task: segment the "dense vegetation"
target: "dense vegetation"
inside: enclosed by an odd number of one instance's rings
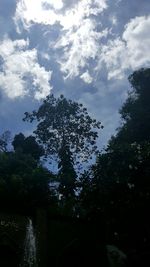
[[[34,209],[38,205],[42,205],[48,203],[53,196],[49,188],[49,182],[53,177],[52,173],[42,166],[38,158],[42,155],[42,148],[38,145],[33,136],[26,137],[21,133],[14,137],[13,143],[14,151],[1,150],[0,155],[0,207],[4,209],[6,208],[18,210],[30,210]],[[1,140],[1,144],[4,139],[2,135]]]
[[[150,221],[149,217],[150,195],[150,90],[150,69],[140,69],[132,74],[129,78],[131,88],[126,101],[123,105],[120,111],[121,119],[121,126],[117,130],[117,134],[111,137],[105,150],[97,155],[96,139],[98,138],[98,130],[102,128],[101,123],[90,117],[86,109],[82,105],[67,99],[62,96],[56,99],[53,95],[49,95],[43,102],[37,111],[30,113],[26,112],[24,120],[31,122],[35,120],[37,124],[36,128],[32,136],[25,137],[22,133],[16,135],[12,141],[13,150],[8,145],[10,137],[9,132],[3,133],[0,138],[0,206],[8,205],[21,206],[34,208],[40,205],[46,206],[48,210],[52,210],[62,215],[72,216],[86,218],[93,220],[105,220],[106,230],[107,242],[116,244],[121,247],[127,252],[134,250],[138,251],[150,245]],[[80,162],[89,160],[96,153],[96,163],[81,175],[77,174],[77,167]],[[43,166],[42,161],[44,159],[48,162],[52,161],[58,163],[58,175],[52,174],[49,169]],[[54,186],[57,182],[58,187]]]
[[[81,196],[81,201],[85,211],[91,211],[91,214],[100,214],[105,219],[107,226],[106,234],[107,233],[109,242],[114,243],[128,252],[134,251],[135,257],[145,251],[149,251],[150,241],[150,221],[149,217],[150,197],[150,104],[149,106],[150,94],[149,86],[150,82],[150,69],[142,69],[135,72],[128,78],[132,87],[127,99],[120,111],[122,122],[120,127],[117,131],[116,136],[112,136],[105,150],[99,154],[96,164],[91,169],[88,174],[86,173],[82,178],[84,182],[85,186],[82,187]],[[146,253],[144,258],[146,261]]]

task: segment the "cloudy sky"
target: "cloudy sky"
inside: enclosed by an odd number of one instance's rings
[[[82,103],[87,107],[91,115],[101,121],[104,126],[99,142],[101,147],[106,143],[108,139],[114,132],[119,123],[119,116],[118,111],[126,97],[129,86],[127,78],[133,71],[139,68],[150,66],[150,0],[0,0],[0,133],[6,130],[11,130],[12,134],[22,131],[26,134],[31,133],[31,126],[26,123],[22,122],[23,115],[25,111],[30,111],[39,106],[43,98],[47,96],[50,92],[58,96],[62,93],[67,97]]]

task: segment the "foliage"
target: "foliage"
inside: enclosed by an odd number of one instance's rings
[[[11,134],[10,131],[6,131],[1,135],[0,136],[0,151],[5,152],[3,151],[7,151],[7,147],[9,142],[11,138]]]
[[[134,208],[138,206],[139,202],[140,204],[144,208],[150,200],[150,183],[149,179],[150,171],[149,163],[150,159],[150,105],[149,107],[150,95],[149,85],[150,79],[150,69],[141,69],[135,72],[131,76],[130,74],[129,80],[132,86],[132,90],[129,94],[128,98],[122,108],[120,112],[121,116],[123,120],[123,125],[118,131],[116,137],[112,137],[109,143],[106,151],[108,155],[112,155],[109,161],[110,168],[105,168],[112,170],[112,178],[117,182],[122,183],[130,188],[132,192],[132,202],[134,202]],[[130,199],[129,204],[131,204]]]
[[[58,166],[59,170],[58,175],[60,182],[59,191],[61,195],[62,193],[63,198],[67,199],[71,198],[75,196],[75,190],[76,184],[75,186],[77,176],[73,165],[73,161],[72,154],[69,149],[69,147],[68,145],[64,143],[62,146],[62,147],[59,152],[59,156],[60,160]]]
[[[81,200],[82,205],[87,205],[86,210],[88,210],[88,205],[92,211],[98,210],[102,213],[107,222],[108,228],[109,241],[115,240],[114,233],[117,233],[119,242],[121,243],[122,238],[125,246],[126,241],[128,245],[134,246],[144,246],[144,235],[146,235],[150,243],[150,234],[148,234],[147,225],[149,224],[148,213],[150,202],[150,163],[150,107],[149,103],[150,99],[150,92],[149,88],[150,80],[150,69],[141,69],[141,70],[134,72],[129,78],[132,88],[126,101],[120,111],[122,123],[115,136],[111,138],[105,151],[99,154],[96,164],[92,168],[91,173],[88,175],[93,177],[88,187],[82,183],[83,187],[82,191]],[[143,230],[145,227],[145,234]]]
[[[82,106],[83,105],[66,99],[62,94],[59,98],[55,98],[51,93],[42,104],[37,111],[33,111],[31,114],[26,111],[24,120],[32,122],[34,120],[38,121],[37,129],[33,132],[37,135],[38,140],[43,146],[48,156],[54,155],[58,156],[64,142],[64,140],[73,156],[76,157],[80,156],[83,160],[89,159],[90,155],[97,150],[96,141],[98,134],[96,130],[102,127],[100,123],[90,117],[87,112],[87,109]]]
[[[22,133],[18,133],[20,134],[15,135],[14,139],[12,143],[13,146],[15,151],[16,151],[20,150],[23,154],[27,154],[32,156],[35,160],[39,160],[42,155],[44,155],[44,152],[41,146],[37,143],[35,138],[36,137],[32,136],[25,137]]]
[[[76,178],[77,178],[76,172],[74,168],[75,163],[79,161],[86,160],[91,157],[91,155],[97,151],[96,141],[98,134],[96,130],[102,128],[101,123],[91,118],[88,114],[87,109],[82,106],[83,105],[66,99],[62,94],[59,98],[55,98],[51,93],[44,101],[37,111],[33,111],[31,114],[26,111],[24,120],[32,122],[34,119],[38,122],[36,130],[34,132],[36,135],[38,142],[43,145],[45,152],[46,156],[51,157],[57,156],[59,159],[58,169],[59,168],[58,176],[60,183],[59,192],[62,196],[62,202],[64,199],[68,201],[68,203],[72,203],[73,199],[70,199],[75,197]]]
[[[149,86],[150,82],[150,69],[141,69],[137,71],[136,71],[131,75],[129,76],[129,80],[131,84],[132,88],[132,90],[129,94],[127,99],[120,111],[121,116],[123,121],[123,124],[118,131],[116,138],[113,138],[112,142],[126,142],[130,143],[137,142],[137,143],[145,141],[150,141],[150,104],[149,106],[150,94]]]
[[[37,164],[36,160],[30,155],[23,154],[20,150],[16,152],[6,152],[0,153],[0,203],[1,208],[4,207],[22,208],[32,209],[34,207],[48,203],[52,195],[49,188],[49,184],[50,180],[53,176],[47,169],[43,167],[39,164]]]

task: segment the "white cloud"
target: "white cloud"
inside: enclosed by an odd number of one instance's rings
[[[63,4],[61,0],[54,0],[56,1],[48,0],[19,0],[17,4],[16,13],[14,19],[15,22],[17,27],[18,32],[20,32],[20,22],[22,23],[24,28],[27,29],[33,24],[37,23],[42,24],[49,25],[53,25],[59,20],[59,16],[57,15],[56,11],[62,8],[63,6]]]
[[[107,29],[101,32],[97,32],[95,29],[96,25],[92,20],[88,19],[83,21],[85,22],[75,31],[70,31],[64,36],[59,40],[55,47],[58,48],[58,47],[62,47],[64,48],[64,52],[63,56],[59,61],[61,68],[62,72],[66,74],[66,78],[70,77],[71,78],[79,75],[81,70],[86,67],[87,69],[88,67],[88,62],[91,58],[91,60],[95,60],[99,50],[100,43],[99,43],[102,38],[107,36],[108,32]]]
[[[110,16],[110,20],[112,24],[112,25],[116,26],[118,23],[117,16],[116,15],[112,15]]]
[[[86,19],[90,17],[91,15],[95,15],[96,16],[103,12],[107,7],[107,0],[81,0],[75,4],[72,9],[67,10],[63,16],[61,17],[60,18],[60,23],[63,27],[64,30],[71,29],[74,27],[80,27]]]
[[[17,97],[23,96],[28,92],[25,92],[24,88],[25,84],[23,80],[21,80],[19,76],[16,75],[11,72],[8,71],[6,74],[2,73],[0,73],[0,86],[1,90],[3,90],[9,98],[13,99]]]
[[[99,48],[99,43],[102,38],[107,36],[109,30],[105,29],[100,32],[96,29],[98,25],[95,20],[91,18],[91,14],[96,16],[100,14],[103,10],[107,8],[106,0],[97,1],[97,0],[93,1],[89,0],[82,0],[77,3],[72,9],[67,11],[65,15],[61,21],[61,25],[63,26],[63,31],[62,36],[58,41],[55,46],[55,48],[63,48],[63,55],[59,62],[61,67],[61,71],[66,74],[66,78],[71,78],[80,75],[80,71],[84,68],[88,68],[88,60],[90,59],[94,60],[97,55]]]
[[[66,73],[66,78],[71,77],[77,76],[80,74],[80,70],[88,65],[88,60],[91,59],[95,59],[99,49],[99,40],[103,37],[107,35],[107,30],[100,33],[99,33],[95,30],[96,24],[92,21],[90,19],[86,19],[83,23],[76,31],[72,30],[71,30],[64,36],[58,41],[55,47],[57,48],[62,47],[64,48],[64,55],[59,62],[60,63],[62,72]]]
[[[107,7],[107,0],[84,0],[76,1],[72,7],[68,9],[63,10],[56,10],[56,1],[40,0],[36,1],[36,9],[34,0],[20,0],[18,3],[15,18],[16,23],[19,27],[19,21],[23,21],[22,22],[25,28],[29,27],[34,23],[39,23],[47,25],[54,25],[57,21],[62,27],[60,34],[60,38],[55,45],[55,49],[62,49],[62,56],[59,61],[61,67],[61,71],[66,74],[66,78],[70,77],[71,78],[79,75],[81,69],[87,66],[89,58],[95,60],[99,47],[99,42],[101,38],[106,37],[107,33],[108,33],[107,29],[100,32],[97,30],[98,23],[91,17],[92,15],[97,16],[103,12]],[[62,0],[57,2],[60,8],[63,6]],[[53,9],[46,5],[48,5],[49,4],[55,8]]]
[[[31,93],[34,95],[35,99],[40,99],[48,95],[51,89],[49,82],[51,78],[51,71],[46,71],[44,67],[40,66],[38,62],[37,52],[36,49],[28,50],[28,41],[22,40],[18,40],[12,41],[6,37],[0,44],[0,55],[3,59],[2,70],[0,73],[0,88],[5,92],[7,96],[11,98],[22,97]],[[28,84],[30,79],[30,85]]]
[[[135,17],[126,25],[122,36],[111,35],[111,39],[105,40],[105,43],[101,42],[103,38],[107,38],[111,30],[107,29],[101,29],[101,22],[95,19],[96,15],[100,17],[101,13],[108,8],[107,0],[81,0],[71,1],[71,5],[65,3],[68,1],[57,0],[36,0],[36,9],[34,0],[19,0],[17,6],[15,18],[16,23],[19,27],[19,21],[22,21],[23,25],[27,28],[36,23],[39,23],[51,26],[58,22],[61,26],[60,35],[57,41],[53,47],[55,50],[60,49],[59,60],[60,68],[66,78],[72,78],[78,76],[86,82],[91,82],[90,75],[90,62],[94,61],[96,73],[100,73],[105,66],[108,73],[108,79],[117,78],[121,80],[127,70],[133,70],[150,64],[150,54],[149,50],[150,44],[149,32],[150,26],[150,16]],[[117,17],[112,14],[108,18],[114,26],[118,23]],[[118,4],[122,1],[118,0],[114,3]]]
[[[61,0],[44,0],[41,2],[48,4],[54,8],[54,9],[59,10],[63,8],[63,1]]]
[[[143,17],[137,17],[131,20],[126,26],[126,28],[123,34],[123,39],[126,43],[126,47],[128,52],[128,55],[132,69],[141,67],[142,66],[149,65],[150,63],[150,16],[146,17],[142,16]]]
[[[84,82],[89,84],[92,83],[93,79],[89,73],[88,71],[87,71],[83,73],[80,77]]]
[[[49,54],[45,52],[42,52],[40,53],[42,58],[48,61],[50,60],[50,55]]]
[[[99,73],[104,66],[104,62],[105,63],[107,71],[108,71],[108,79],[115,78],[121,79],[123,76],[124,71],[128,66],[128,58],[127,56],[125,43],[119,38],[117,38],[114,40],[107,41],[109,42],[101,48],[99,59],[99,62],[97,66],[96,71],[99,71]]]
[[[85,17],[89,17],[91,15],[97,15],[107,8],[107,0],[84,0],[76,1],[76,5],[75,3],[72,8],[64,10],[62,10],[64,4],[62,0],[35,0],[23,0],[19,0],[17,4],[16,13],[14,19],[17,25],[19,26],[19,21],[23,21],[24,27],[28,27],[35,23],[39,23],[47,25],[52,25],[56,23],[58,21],[63,27],[68,29],[74,25],[75,26],[79,25],[81,22]]]
[[[118,37],[113,40],[109,40],[107,44],[102,47],[99,58],[99,63],[96,70],[100,71],[103,67],[105,62],[108,73],[108,79],[115,78],[122,78],[127,70],[133,70],[137,69],[141,67],[146,67],[150,65],[150,40],[149,36],[150,22],[150,17],[141,16],[143,17],[137,17],[131,20],[125,27],[125,29],[122,35],[122,38]]]

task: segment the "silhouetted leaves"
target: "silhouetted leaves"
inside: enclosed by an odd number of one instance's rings
[[[31,155],[35,160],[39,160],[41,156],[45,155],[44,154],[44,151],[42,147],[37,143],[35,138],[36,137],[32,136],[25,137],[22,133],[18,133],[20,134],[15,135],[14,139],[12,143],[13,146],[15,151],[19,150],[24,154]]]
[[[88,175],[92,176],[92,179],[84,181],[82,184],[83,188],[81,192],[81,204],[88,212],[89,208],[94,211],[99,210],[99,212],[106,220],[108,227],[108,238],[109,242],[119,242],[119,245],[123,246],[128,250],[130,246],[138,250],[144,246],[145,238],[150,245],[150,233],[147,226],[150,222],[148,217],[150,201],[150,104],[150,69],[141,69],[141,70],[134,72],[129,78],[132,88],[127,98],[120,111],[122,123],[115,136],[112,137],[108,143],[107,148],[98,156],[97,161]]]
[[[38,140],[43,146],[48,156],[58,155],[64,141],[64,139],[66,143],[74,158],[79,157],[83,160],[87,160],[91,154],[95,152],[97,148],[95,144],[98,134],[96,130],[101,128],[101,123],[94,120],[89,116],[86,109],[82,105],[67,99],[62,95],[58,98],[56,98],[51,94],[44,100],[42,105],[39,107],[38,111],[33,111],[31,114],[26,111],[24,120],[31,121],[35,120],[38,122],[37,129],[33,132],[37,135]]]

